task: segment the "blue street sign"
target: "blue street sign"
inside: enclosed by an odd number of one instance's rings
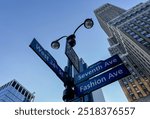
[[[121,63],[122,63],[122,61],[119,57],[118,55],[115,55],[103,61],[100,61],[94,64],[84,71],[75,76],[75,82],[73,83],[77,84],[82,82],[92,77],[93,76],[94,76],[104,71],[117,65]]]
[[[33,40],[29,46],[33,49],[38,56],[51,68],[60,79],[64,82],[66,74],[65,76],[65,73],[60,67],[57,63],[56,61],[49,52],[44,49],[38,42],[36,39],[33,39]]]
[[[122,64],[118,66],[98,76],[84,82],[76,85],[75,87],[75,91],[76,95],[80,97],[81,96],[85,95],[86,94],[102,87],[109,84],[122,78],[128,75],[130,75],[130,73],[126,67],[125,68],[124,64]]]
[[[88,68],[92,68],[104,62],[104,60],[101,60],[89,66],[88,67]]]

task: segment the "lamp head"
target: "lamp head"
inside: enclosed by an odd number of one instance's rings
[[[71,45],[69,46],[74,47],[76,45],[76,41],[75,38],[76,38],[74,34],[71,35],[67,37],[67,42]]]
[[[51,47],[54,49],[59,49],[60,45],[60,43],[56,40],[51,43]]]
[[[89,29],[93,27],[94,23],[92,19],[89,18],[85,20],[84,23],[85,28]]]

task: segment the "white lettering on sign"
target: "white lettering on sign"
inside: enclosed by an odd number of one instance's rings
[[[108,78],[110,79],[116,77],[121,74],[123,74],[123,70],[119,69],[121,70],[119,70],[115,72],[107,74],[110,76]]]
[[[87,72],[81,75],[78,75],[79,80],[80,80],[98,71],[102,69],[104,67],[101,65],[99,66],[98,66],[94,68],[91,70],[90,70]]]
[[[95,73],[99,72],[101,70],[106,67],[110,67],[108,66],[114,64],[112,63],[117,63],[117,59],[115,58],[109,61],[103,63],[105,64],[101,63],[97,66],[90,68],[90,70],[84,73],[80,74],[79,74],[77,78],[79,79],[77,80],[81,80],[94,74]]]
[[[84,92],[90,89],[91,88],[95,87],[101,84],[101,83],[108,82],[106,81],[111,80],[111,77],[113,79],[119,76],[120,75],[122,75],[124,73],[122,69],[119,69],[111,73],[108,73],[107,75],[97,79],[90,81],[89,79],[89,83],[85,85],[81,85],[80,88],[80,92]]]
[[[44,58],[45,59],[48,61],[49,60],[49,56],[46,54],[45,53],[42,49],[38,44],[36,44],[36,48],[41,54]]]
[[[106,81],[106,77],[103,77],[97,80],[92,81],[94,82],[90,81],[87,85],[83,86],[80,87],[80,92],[86,91],[87,90],[93,87],[102,83]]]
[[[41,45],[40,47],[37,43],[36,46],[36,48],[40,53],[44,59],[45,60],[47,61],[45,62],[49,62],[49,63],[52,67],[51,68],[56,71],[56,70],[59,72],[56,72],[60,74],[58,75],[61,75],[63,78],[63,72],[58,66],[56,62],[50,58],[50,56],[46,53],[44,53],[46,52],[42,50]]]
[[[107,67],[107,66],[117,62],[117,59],[112,59],[114,60],[111,60],[107,62],[105,62],[105,67]]]

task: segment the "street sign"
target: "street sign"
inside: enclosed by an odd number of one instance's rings
[[[65,73],[60,67],[57,63],[56,61],[49,52],[44,49],[38,42],[36,39],[33,39],[33,40],[29,46],[33,49],[38,56],[51,68],[60,79],[64,82],[66,74],[65,76]]]
[[[73,83],[77,84],[82,82],[90,78],[91,77],[96,75],[104,71],[117,65],[121,63],[122,63],[122,61],[119,57],[118,55],[115,55],[103,61],[100,61],[94,64],[88,68],[84,71],[75,76],[75,82]]]
[[[92,68],[104,62],[104,60],[101,60],[89,66],[88,67],[88,68]]]
[[[130,73],[126,67],[125,68],[124,64],[122,64],[118,66],[100,75],[93,78],[82,83],[76,85],[75,88],[75,92],[78,97],[79,95],[79,97],[91,92],[104,86],[109,84],[122,78],[128,75],[130,75]]]
[[[66,48],[65,53],[69,60],[70,60],[77,71],[80,72],[79,58],[74,50],[70,45],[70,44],[66,42]]]

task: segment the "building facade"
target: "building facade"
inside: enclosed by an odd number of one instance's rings
[[[129,102],[130,101],[150,101],[150,1],[148,1],[144,3],[141,3],[132,8],[128,10],[122,10],[122,13],[118,14],[117,14],[120,9],[122,9],[110,4],[106,4],[102,6],[94,11],[97,18],[100,24],[101,25],[102,20],[100,19],[104,19],[109,13],[114,14],[114,17],[110,18],[108,21],[104,20],[105,24],[105,25],[101,26],[104,29],[108,28],[107,29],[107,30],[108,31],[104,30],[105,32],[109,32],[108,39],[110,46],[108,49],[111,55],[113,55],[117,54],[120,56],[124,63],[131,73],[131,75],[120,80],[119,81],[120,84]],[[112,9],[116,9],[113,12]]]
[[[0,87],[0,102],[29,102],[34,101],[35,96],[31,93],[18,82],[15,80],[13,80],[4,85]]]

